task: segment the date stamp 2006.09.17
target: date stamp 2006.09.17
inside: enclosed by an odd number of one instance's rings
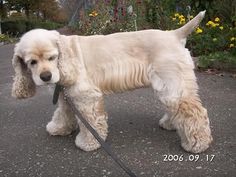
[[[212,154],[208,155],[200,155],[196,154],[184,155],[180,155],[174,154],[176,155],[170,154],[164,154],[163,157],[163,161],[166,162],[179,162],[183,161],[194,162],[202,161],[211,162],[214,160],[215,156],[215,155]]]

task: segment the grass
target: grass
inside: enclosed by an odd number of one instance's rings
[[[201,69],[205,69],[212,68],[227,71],[236,71],[236,55],[234,52],[226,51],[221,51],[213,53],[212,53],[208,55],[199,56],[199,60],[197,66]]]

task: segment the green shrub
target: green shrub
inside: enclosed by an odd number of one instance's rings
[[[28,31],[32,29],[39,28],[47,29],[50,30],[59,28],[63,26],[64,25],[48,21],[41,21],[33,19],[32,20],[20,19],[14,19],[12,20],[10,19],[3,22],[2,23],[2,32],[5,34],[9,34],[13,36],[19,36]]]
[[[0,42],[3,43],[1,42],[6,43],[11,43],[15,41],[15,39],[10,37],[9,35],[1,34],[0,35]]]
[[[201,68],[213,68],[227,70],[236,70],[236,28],[225,22],[218,17],[214,17],[213,19],[206,22],[203,21],[200,25],[195,31],[188,39],[187,43],[187,47],[191,50],[193,56],[198,56],[199,60],[198,67]],[[174,28],[179,27],[187,23],[187,18],[181,14],[176,13],[171,16],[172,20],[172,28],[174,25]]]
[[[236,41],[236,28],[234,28],[225,23],[221,22],[219,18],[217,16],[215,19],[208,21],[205,25],[204,23],[197,29],[202,31],[201,32],[197,31],[196,30],[195,34],[191,35],[188,41],[188,45],[191,49],[193,51],[193,55],[197,56],[202,55],[208,55],[208,54],[220,51],[231,51],[235,49]]]
[[[113,18],[113,15],[111,15],[112,8],[111,4],[109,5],[103,2],[99,2],[94,8],[89,10],[85,12],[84,18],[77,24],[77,30],[80,34],[85,35],[104,34],[108,34],[123,31],[133,31],[135,30],[134,23],[134,16],[127,15],[125,16],[119,17],[119,20]]]
[[[2,22],[1,27],[2,25],[2,32],[5,34],[11,34],[13,36],[17,36],[23,34],[26,30],[26,21],[24,20],[18,20],[14,21],[6,21]]]
[[[207,55],[203,55],[199,57],[198,67],[201,68],[205,69],[208,68],[213,68],[222,70],[235,71],[236,71],[236,53],[227,51],[221,51],[219,52],[211,53]]]

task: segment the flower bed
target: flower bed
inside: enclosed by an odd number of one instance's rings
[[[77,26],[77,31],[83,35],[108,34],[116,32],[135,31],[136,29],[140,30],[154,28],[165,30],[175,29],[181,27],[194,17],[200,10],[195,8],[191,10],[190,6],[187,6],[189,10],[184,10],[184,8],[173,4],[172,1],[163,1],[145,0],[141,1],[135,0],[120,1],[112,0],[99,1],[92,8],[85,11]],[[230,68],[236,68],[236,32],[235,21],[233,17],[229,18],[222,18],[222,16],[215,16],[212,14],[221,14],[216,11],[216,3],[214,7],[209,5],[207,11],[209,12],[199,26],[192,35],[190,35],[187,42],[187,46],[191,51],[193,56],[199,57],[199,62],[198,66],[202,68],[207,68],[216,67],[220,69],[228,69],[220,66],[233,66]],[[173,13],[173,9],[177,7],[186,14],[182,14],[179,12]],[[190,14],[191,11],[194,14]]]

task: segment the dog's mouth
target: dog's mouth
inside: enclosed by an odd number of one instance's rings
[[[50,82],[44,82],[44,85],[56,84],[56,82],[52,82],[48,81]]]
[[[46,82],[40,81],[42,82],[36,82],[34,83],[38,86],[43,86],[47,85],[56,84],[56,82],[52,82],[50,81]]]
[[[41,80],[40,85],[46,85],[55,84],[59,82],[59,79],[54,80],[56,79],[52,79],[48,81],[42,81]]]

